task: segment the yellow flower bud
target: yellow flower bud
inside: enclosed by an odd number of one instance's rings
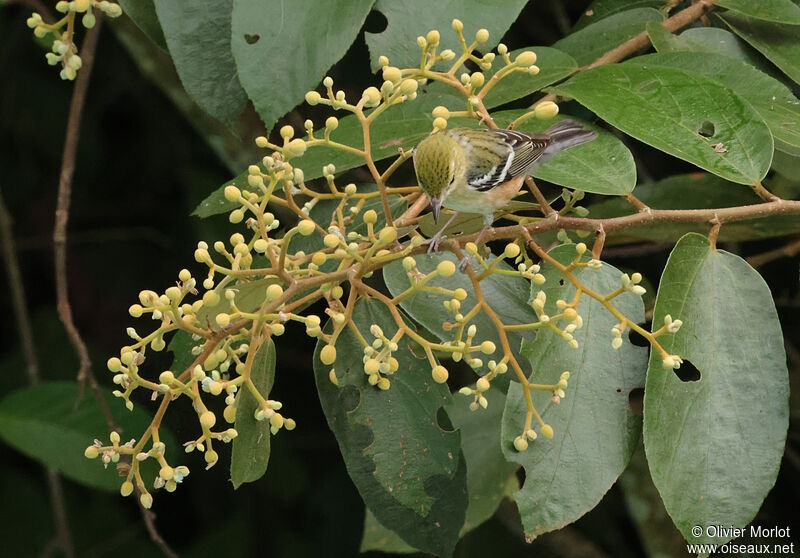
[[[124,497],[126,497],[132,494],[134,488],[133,484],[129,481],[125,480],[122,484],[120,488],[120,494]]]
[[[287,139],[291,139],[294,135],[294,131],[293,127],[289,125],[282,126],[279,132],[282,138]]]
[[[333,116],[326,118],[325,127],[328,129],[332,131],[336,129],[338,126],[338,119]]]
[[[74,0],[73,5],[74,3],[74,8],[76,12],[85,12],[90,6],[90,0]]]
[[[438,30],[432,30],[427,33],[426,37],[427,43],[431,45],[435,45],[439,43],[440,39],[440,34]]]
[[[546,101],[537,105],[534,109],[534,116],[539,119],[549,119],[554,117],[559,113],[559,108],[557,104],[551,101]]]
[[[378,60],[379,66],[384,67],[388,65],[389,64],[389,60],[386,56],[382,55],[380,55]]]
[[[506,245],[504,250],[503,255],[508,258],[515,258],[519,255],[520,251],[519,246],[515,243],[510,243]]]
[[[336,234],[330,233],[324,236],[323,242],[327,248],[333,248],[339,245],[339,238]]]
[[[523,436],[519,436],[514,439],[513,444],[515,449],[519,452],[525,451],[528,447],[528,442]]]
[[[409,271],[416,267],[416,262],[414,258],[410,256],[406,256],[403,260],[402,262],[403,268],[407,271]]]
[[[369,87],[364,90],[362,97],[366,99],[366,103],[370,106],[375,106],[379,104],[381,100],[381,94],[379,90],[375,87]]]
[[[387,244],[394,241],[397,237],[397,230],[393,227],[384,227],[380,232],[378,236],[379,242],[382,244]]]
[[[438,365],[432,369],[432,377],[435,382],[441,384],[447,381],[449,374],[447,370],[444,366]]]
[[[308,236],[312,234],[315,229],[315,222],[309,219],[304,219],[298,223],[297,227],[299,233],[303,236]]]
[[[448,260],[444,260],[437,265],[437,270],[438,274],[442,277],[450,277],[455,273],[456,267],[453,262]]]
[[[214,413],[210,411],[205,411],[199,416],[199,421],[202,427],[206,429],[213,427],[216,422],[216,417]]]
[[[336,359],[337,355],[336,348],[332,345],[328,344],[323,347],[320,353],[320,359],[324,365],[330,365],[334,363]]]
[[[327,260],[327,255],[323,252],[317,252],[313,254],[312,259],[312,263],[318,266],[320,266],[324,264]]]
[[[449,109],[443,106],[439,105],[433,109],[432,114],[435,118],[442,118],[446,119],[449,117],[450,113]]]
[[[433,127],[438,130],[442,130],[446,128],[448,123],[446,119],[441,117],[438,117],[434,119],[433,123]]]
[[[238,202],[241,198],[241,192],[238,187],[234,185],[230,185],[225,187],[224,191],[224,195],[225,199],[231,202]]]
[[[481,343],[480,348],[481,352],[485,354],[493,354],[496,349],[496,344],[491,341],[487,340]]]
[[[313,106],[319,104],[322,98],[318,92],[314,91],[310,91],[305,94],[305,99],[308,104]]]
[[[266,299],[269,301],[279,298],[283,293],[283,289],[280,285],[276,284],[272,284],[267,287],[266,292]]]
[[[223,412],[223,416],[226,421],[231,424],[235,422],[236,416],[236,407],[231,405],[232,406],[226,406]]]
[[[402,78],[402,74],[400,69],[396,67],[392,66],[384,66],[382,73],[383,79],[392,83],[397,83]]]
[[[487,391],[490,387],[490,383],[488,379],[484,377],[482,377],[477,380],[476,385],[476,389],[481,392]]]
[[[89,459],[94,459],[98,457],[99,453],[99,451],[97,447],[93,446],[88,446],[90,447],[87,447],[84,453],[85,457]]]
[[[522,67],[527,67],[536,63],[537,57],[535,53],[531,51],[525,51],[516,56],[515,62],[516,65]]]
[[[425,49],[427,46],[427,42],[425,37],[419,36],[417,38],[417,43],[419,47]]]
[[[489,37],[489,32],[486,28],[481,28],[476,32],[476,36],[475,37],[477,42],[480,43],[485,43],[488,41]]]
[[[483,73],[479,72],[474,72],[470,77],[470,83],[475,87],[479,88],[483,86],[485,82],[485,77]]]
[[[363,218],[364,222],[370,224],[375,224],[377,221],[377,215],[376,211],[372,210],[369,210],[364,213]]]
[[[287,144],[284,148],[284,151],[288,157],[297,157],[302,156],[305,152],[307,147],[306,142],[302,139],[298,138],[290,141]]]
[[[554,435],[554,432],[552,427],[548,424],[544,424],[541,428],[541,433],[544,437],[548,439],[552,439]]]
[[[389,379],[385,377],[381,377],[376,384],[379,389],[384,390],[384,391],[389,389],[391,384]]]
[[[230,322],[230,315],[226,313],[221,313],[216,315],[215,320],[218,326],[222,327],[226,327]]]
[[[408,96],[414,93],[418,90],[418,82],[414,79],[404,79],[400,85],[400,89],[401,93]]]
[[[451,24],[453,31],[459,33],[463,31],[463,23],[458,19],[453,19]]]

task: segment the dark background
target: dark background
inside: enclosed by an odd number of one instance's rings
[[[76,324],[90,348],[96,375],[109,391],[111,376],[102,364],[126,342],[125,327],[135,324],[126,311],[141,289],[161,290],[173,283],[180,268],[198,269],[191,256],[196,242],[230,236],[225,216],[202,220],[187,215],[205,196],[242,169],[221,159],[158,86],[141,73],[109,24],[103,29],[83,119],[69,226],[69,285]],[[364,509],[321,412],[310,366],[313,343],[300,329],[288,332],[279,345],[276,393],[299,423],[296,431],[275,436],[268,473],[262,480],[234,491],[227,478],[228,446],[216,468],[204,473],[199,454],[185,457],[192,473],[174,494],[156,493],[154,509],[162,535],[179,553],[191,556],[270,554],[276,556],[350,556],[358,553]],[[30,10],[14,4],[0,9],[0,189],[15,220],[14,228],[43,380],[74,379],[78,364],[56,314],[53,272],[52,235],[60,159],[72,89],[44,59],[44,51],[25,24]],[[683,543],[674,528],[647,535],[638,530],[619,486],[615,485],[595,509],[571,526],[526,545],[514,507],[506,501],[494,518],[468,535],[457,547],[456,556],[505,555],[556,556],[646,556],[644,537],[659,535],[677,553]],[[156,554],[133,500],[96,492],[64,479],[70,527],[78,556],[136,556]],[[7,556],[38,556],[53,534],[53,522],[40,465],[0,444],[1,546]],[[566,24],[575,21],[588,2],[540,0],[528,5],[504,39],[511,49],[531,45],[549,45],[560,37]],[[761,525],[797,525],[796,502],[800,494],[797,420],[795,410],[780,475],[757,520]],[[797,385],[797,311],[798,257],[775,261],[760,269],[773,291],[786,336],[792,384]],[[0,398],[27,383],[4,272],[0,280]],[[356,90],[373,83],[362,34],[342,61],[331,72],[337,82]],[[669,248],[645,246],[635,258],[611,250],[609,260],[620,268],[634,266],[656,285]],[[628,141],[645,174],[657,178],[691,170],[687,164]],[[174,406],[165,422],[179,440],[188,437],[195,419],[187,404]],[[722,246],[743,255],[761,252],[780,244],[778,240]],[[302,107],[285,119],[294,124],[322,112]],[[372,13],[364,28],[380,31],[386,20]],[[241,138],[247,150],[259,126],[253,119],[245,127],[256,131]],[[630,477],[632,484],[648,482],[646,478]],[[153,371],[162,363],[150,362]]]

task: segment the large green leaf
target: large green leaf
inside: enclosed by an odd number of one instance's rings
[[[157,13],[169,50],[182,83],[189,94],[204,110],[225,124],[232,124],[245,108],[247,97],[238,80],[237,71],[231,51],[231,19],[232,0],[154,0]]]
[[[233,0],[231,47],[241,83],[268,130],[278,119],[302,101],[305,93],[319,83],[328,69],[343,56],[357,35],[375,0],[331,0],[324,2],[305,0],[264,2],[260,0]]]
[[[755,2],[752,0],[715,0],[715,4],[745,16],[751,17],[755,19],[763,20],[785,24],[800,24],[800,8],[790,0],[759,0]]]
[[[751,189],[730,183],[715,176],[702,173],[693,173],[673,176],[657,182],[637,186],[636,196],[651,208],[665,210],[704,209],[731,207],[764,203]],[[720,230],[720,238],[724,240],[749,240],[786,235],[800,230],[800,215],[776,215],[758,219],[726,223]],[[665,222],[644,227],[615,231],[609,234],[608,243],[648,240],[656,242],[674,242],[684,234],[693,231],[709,231],[708,223],[669,223]],[[637,212],[625,199],[613,199],[589,206],[591,218],[609,218],[633,214]]]
[[[568,119],[578,122],[587,128],[596,131],[599,136],[590,142],[565,150],[539,166],[533,173],[535,177],[563,186],[593,193],[608,195],[623,195],[633,190],[636,184],[636,168],[632,154],[619,138],[602,128],[574,117],[560,115],[554,119],[545,121],[536,119],[526,120],[517,130],[536,133],[543,132],[557,122]],[[504,125],[525,111],[509,111],[495,114],[498,124]]]
[[[788,376],[782,331],[768,285],[746,262],[737,256],[711,247],[705,237],[688,233],[673,249],[661,279],[653,319],[654,328],[660,326],[667,314],[684,322],[679,332],[658,338],[665,350],[684,358],[683,371],[692,363],[699,373],[699,380],[682,381],[677,372],[663,366],[660,356],[653,350],[648,370],[644,402],[644,437],[646,453],[652,476],[671,518],[689,542],[725,543],[730,537],[692,534],[692,526],[719,525],[745,527],[753,518],[776,478],[784,449],[788,424]]]
[[[795,82],[800,83],[800,26],[768,22],[729,13],[719,17],[739,36],[770,60]]]
[[[576,31],[617,13],[636,8],[661,8],[665,5],[664,0],[595,0],[587,6],[574,26],[573,31]]]
[[[518,482],[514,473],[518,466],[505,460],[500,443],[501,421],[505,404],[505,395],[497,389],[483,393],[489,402],[486,410],[470,411],[465,399],[457,397],[445,407],[451,421],[461,434],[462,449],[466,462],[469,499],[464,526],[461,531],[461,536],[474,529],[492,516],[503,499],[518,489]],[[395,533],[380,524],[370,510],[366,509],[361,546],[361,551],[376,550],[384,552],[407,553],[417,551]]]
[[[769,168],[773,152],[773,140],[768,127],[752,108],[729,88],[699,74],[665,67],[649,67],[635,59],[626,64],[603,66],[578,74],[566,82],[551,89],[559,94],[572,97],[614,126],[643,142],[734,182],[751,184],[764,178]],[[710,125],[714,128],[712,137],[704,137],[697,132]]]
[[[557,41],[553,46],[574,57],[579,65],[586,65],[592,62],[608,51],[645,30],[646,23],[652,21],[663,22],[663,14],[652,8],[636,8],[616,13],[587,26]]]
[[[108,427],[102,411],[90,394],[85,394],[76,409],[78,385],[74,382],[45,382],[13,392],[0,402],[0,438],[10,446],[75,481],[95,489],[111,491],[118,491],[122,481],[113,463],[105,469],[99,459],[91,460],[84,457],[84,449],[92,444],[93,439],[101,438],[105,445],[111,445],[107,437]],[[124,443],[133,437],[138,438],[151,422],[152,416],[138,405],[133,411],[116,412],[120,409],[119,401],[107,394],[106,398],[122,430],[121,435]],[[170,436],[162,427],[160,434],[170,450],[174,447]]]
[[[532,538],[572,523],[596,505],[626,467],[640,435],[641,421],[630,409],[629,392],[644,385],[647,350],[633,345],[626,337],[618,351],[611,347],[611,329],[619,321],[598,302],[584,295],[577,308],[583,319],[583,327],[574,333],[580,348],[574,349],[550,329],[541,330],[535,341],[523,344],[533,371],[529,380],[538,383],[557,383],[561,374],[568,369],[571,373],[565,399],[557,406],[551,401],[552,393],[539,391],[533,394],[534,403],[545,421],[552,426],[555,434],[552,441],[539,436],[525,452],[516,452],[512,440],[522,432],[526,409],[520,384],[512,381],[503,418],[502,446],[507,459],[522,464],[526,474],[525,484],[515,495],[526,536]],[[547,295],[546,312],[552,316],[558,312],[555,305],[557,299],[571,300],[576,290],[556,268],[546,264],[541,268],[547,279],[544,290]],[[574,272],[586,286],[600,293],[611,292],[620,285],[621,272],[607,263],[600,269],[583,268]],[[613,300],[614,307],[636,322],[644,322],[644,305],[640,297],[626,292]],[[573,244],[552,249],[551,255],[564,264],[572,261],[576,253]]]
[[[420,65],[421,51],[416,42],[417,36],[424,36],[432,29],[439,29],[441,42],[438,51],[448,48],[460,54],[461,50],[456,34],[451,29],[452,18],[458,18],[464,23],[464,35],[469,44],[478,28],[486,28],[491,34],[486,46],[487,51],[496,45],[517,17],[528,0],[485,0],[478,2],[467,0],[450,0],[446,2],[401,2],[390,0],[376,0],[374,8],[382,13],[387,19],[387,27],[379,33],[366,33],[365,37],[370,53],[373,68],[378,68],[378,58],[382,55],[388,56],[391,64],[400,67],[412,67]]]
[[[777,148],[790,153],[800,154],[800,101],[792,94],[791,90],[779,81],[755,69],[750,65],[723,55],[707,53],[699,57],[696,53],[684,52],[662,53],[643,56],[626,64],[640,64],[648,66],[663,66],[698,72],[729,88],[749,103],[753,108],[765,121],[773,135]]]
[[[270,425],[268,420],[257,421],[253,415],[260,406],[258,402],[246,386],[242,386],[242,391],[238,396],[234,427],[239,435],[233,441],[230,471],[234,490],[244,483],[256,481],[264,475],[267,469],[270,455]],[[251,379],[263,397],[268,397],[274,383],[276,360],[275,344],[268,338],[257,351],[251,369]]]
[[[538,318],[528,302],[530,287],[530,281],[517,277],[492,274],[483,279],[480,284],[483,295],[499,318],[504,324],[517,324],[538,322]],[[453,332],[444,330],[443,323],[452,321],[453,313],[444,308],[443,303],[446,298],[442,295],[423,291],[412,294],[400,303],[403,309],[428,330],[442,340],[453,340]],[[461,302],[461,308],[467,310],[472,309],[477,301],[470,279],[465,273],[457,273],[447,279],[438,277],[428,282],[429,286],[452,289],[463,288],[469,295]],[[399,261],[383,268],[383,277],[389,291],[395,296],[410,288],[410,279]],[[476,341],[492,340],[498,348],[502,345],[495,325],[482,310],[471,322],[476,325],[477,332]],[[457,257],[448,252],[441,252],[436,254],[415,256],[418,271],[426,275],[434,270],[440,262],[446,260],[458,263]],[[517,360],[521,362],[520,346],[523,339],[534,339],[533,329],[507,332],[510,347]],[[501,376],[494,382],[505,391],[510,372],[505,376]],[[499,262],[497,270],[511,270],[510,266],[504,262]],[[473,260],[472,264],[477,273],[482,268]]]
[[[659,53],[666,52],[684,51],[719,54],[745,62],[774,77],[781,73],[758,52],[730,31],[714,27],[700,27],[687,29],[679,35],[675,35],[658,23],[647,23],[647,32],[654,47]]]
[[[338,386],[329,380],[330,367],[322,364],[318,357],[322,344],[318,343],[314,359],[315,379],[321,403],[329,425],[336,437],[348,471],[362,498],[380,522],[398,533],[408,544],[425,551],[441,555],[449,555],[458,539],[467,508],[466,468],[460,445],[460,433],[445,431],[437,422],[437,412],[452,399],[447,386],[433,381],[428,360],[417,358],[406,339],[400,342],[394,355],[401,367],[391,378],[391,388],[385,392],[369,384],[363,370],[363,347],[349,328],[345,328],[336,344],[338,356],[334,365]],[[362,300],[356,303],[352,318],[354,325],[371,339],[369,332],[371,324],[378,324],[390,339],[398,329],[387,308],[377,300]]]
[[[155,9],[154,0],[118,0],[118,2],[123,9],[123,13],[127,16],[156,44],[163,49],[167,50],[167,44]]]

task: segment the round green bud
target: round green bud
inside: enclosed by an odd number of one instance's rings
[[[389,379],[385,377],[381,377],[376,384],[379,389],[384,390],[388,390],[390,387],[390,381]]]
[[[554,432],[552,427],[548,424],[544,424],[541,428],[541,433],[544,437],[548,439],[552,439],[554,435]]]
[[[327,255],[323,252],[315,252],[312,256],[311,262],[315,265],[320,266],[324,264],[327,260]]]
[[[215,316],[215,320],[218,326],[225,327],[229,325],[230,321],[230,315],[226,313],[220,313]]]
[[[294,420],[290,418],[284,420],[284,427],[287,431],[291,431],[295,429],[296,428],[296,424],[295,420]]]
[[[205,306],[212,307],[216,306],[219,302],[220,298],[219,294],[215,291],[207,291],[203,296],[202,301]]]
[[[441,384],[447,381],[449,374],[446,368],[441,365],[436,365],[432,370],[432,377],[435,382]]]
[[[224,407],[226,408],[223,411],[223,417],[225,421],[231,424],[235,422],[236,416],[236,407],[232,405]]]
[[[496,344],[491,341],[487,340],[481,343],[480,348],[481,352],[485,354],[493,354],[496,350]]]
[[[120,494],[124,497],[126,497],[132,494],[134,487],[132,483],[127,480],[122,483],[122,484],[120,488]]]
[[[396,67],[392,66],[384,66],[382,73],[383,79],[393,84],[399,82],[402,77],[402,73],[400,69]]]
[[[99,451],[97,447],[93,446],[90,446],[85,449],[84,456],[89,459],[94,459],[98,457],[99,453]]]
[[[272,284],[267,287],[266,293],[266,297],[268,301],[270,301],[278,298],[284,293],[283,289],[280,285],[276,284]]]
[[[323,242],[327,248],[333,248],[339,246],[339,238],[336,234],[330,233],[324,236]]]
[[[204,456],[206,463],[211,464],[216,463],[218,460],[218,456],[217,452],[213,450],[210,450],[206,452]]]
[[[410,256],[406,256],[403,260],[402,262],[403,268],[407,271],[409,271],[416,267],[416,262],[414,258]]]
[[[266,137],[262,136],[258,136],[255,140],[256,146],[260,148],[264,148],[268,146],[268,141]]]
[[[284,149],[287,156],[292,157],[300,157],[305,153],[307,146],[306,142],[303,139],[297,138],[288,142]]]
[[[310,91],[305,94],[305,99],[308,104],[313,106],[318,104],[321,100],[321,96],[318,92],[314,91]]]
[[[328,88],[332,87],[333,83],[333,79],[329,76],[326,76],[323,81],[323,85],[327,88]]]
[[[320,359],[324,365],[332,365],[336,360],[337,355],[336,348],[332,345],[328,344],[323,347],[320,353]]]
[[[379,233],[378,237],[380,244],[387,244],[394,241],[397,237],[397,230],[393,227],[384,227]]]
[[[550,119],[555,117],[559,113],[559,108],[557,104],[551,101],[545,101],[535,106],[534,111],[534,116],[539,119]]]
[[[372,86],[364,90],[362,97],[365,99],[367,104],[371,106],[374,106],[380,103],[381,99],[381,93],[376,87]]]
[[[256,252],[261,253],[265,253],[267,250],[269,245],[267,241],[262,238],[258,238],[254,243],[253,247]]]
[[[523,436],[519,436],[514,439],[513,444],[515,449],[519,452],[525,451],[528,447],[528,442]]]
[[[389,61],[388,57],[381,55],[378,60],[379,64],[379,66],[384,67],[388,65]]]
[[[109,371],[113,372],[117,372],[121,371],[122,367],[122,363],[120,359],[116,357],[110,357],[107,362],[107,367]]]
[[[427,41],[425,37],[419,36],[417,38],[417,43],[419,47],[425,49],[427,46]]]
[[[377,374],[379,370],[379,362],[375,359],[368,359],[364,364],[364,370],[366,374],[371,375]]]
[[[531,51],[525,51],[516,56],[515,65],[523,67],[527,67],[536,63],[537,57],[535,53]]]
[[[477,380],[476,385],[476,389],[481,392],[487,391],[490,387],[490,383],[488,379],[486,377],[482,377]]]
[[[131,316],[135,318],[141,317],[143,310],[142,306],[138,304],[134,304],[130,306],[128,310],[130,315]]]
[[[440,41],[440,34],[438,30],[432,30],[427,33],[426,38],[427,43],[431,45],[437,45]]]
[[[120,436],[118,432],[114,431],[112,431],[109,436],[110,440],[113,444],[118,444],[120,441]]]
[[[450,110],[445,107],[440,105],[433,109],[432,114],[435,118],[442,118],[447,119],[450,114]]]
[[[299,233],[303,236],[308,236],[312,234],[315,229],[315,222],[309,219],[304,219],[298,223],[297,227]]]
[[[289,125],[284,125],[286,126],[281,127],[279,132],[281,137],[285,139],[291,139],[294,135],[294,131],[293,127]]]
[[[479,88],[483,86],[485,82],[485,77],[483,73],[479,72],[474,72],[470,77],[470,83],[475,87]]]
[[[84,12],[89,9],[90,5],[90,0],[73,0],[72,5],[73,3],[73,9],[77,12]]]
[[[159,375],[159,381],[163,384],[170,385],[175,379],[173,372],[166,370]]]
[[[174,469],[167,465],[165,466],[164,466],[160,469],[159,476],[166,481],[166,480],[170,480],[173,478],[174,474]]]
[[[400,90],[403,95],[410,95],[417,92],[419,84],[415,79],[406,79],[401,82],[400,86]]]
[[[370,209],[364,213],[363,218],[364,222],[370,224],[375,224],[377,221],[378,216],[376,211]]]
[[[457,300],[462,301],[467,298],[467,292],[465,289],[461,288],[457,288],[454,292],[454,296]]]
[[[485,43],[488,41],[489,37],[489,31],[484,28],[480,28],[476,33],[476,34],[475,38],[478,43]]]
[[[438,264],[436,269],[438,273],[441,277],[450,277],[455,273],[456,267],[453,262],[448,260],[444,260]]]
[[[447,123],[448,124],[446,119],[441,117],[438,117],[434,119],[433,124],[434,129],[439,130],[443,130],[447,127]]]
[[[515,243],[510,243],[506,245],[504,250],[503,255],[508,258],[515,258],[519,255],[520,251],[520,247]]]
[[[144,493],[140,495],[140,502],[143,508],[148,509],[152,508],[153,500],[153,496],[148,493]]]
[[[338,120],[336,117],[332,116],[326,119],[325,126],[332,131],[336,129],[338,126]]]

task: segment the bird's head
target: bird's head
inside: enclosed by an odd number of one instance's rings
[[[447,195],[456,182],[465,173],[465,158],[464,149],[457,140],[445,133],[441,132],[430,135],[422,140],[414,151],[413,161],[419,185],[430,199],[435,220],[437,219],[442,204]]]

